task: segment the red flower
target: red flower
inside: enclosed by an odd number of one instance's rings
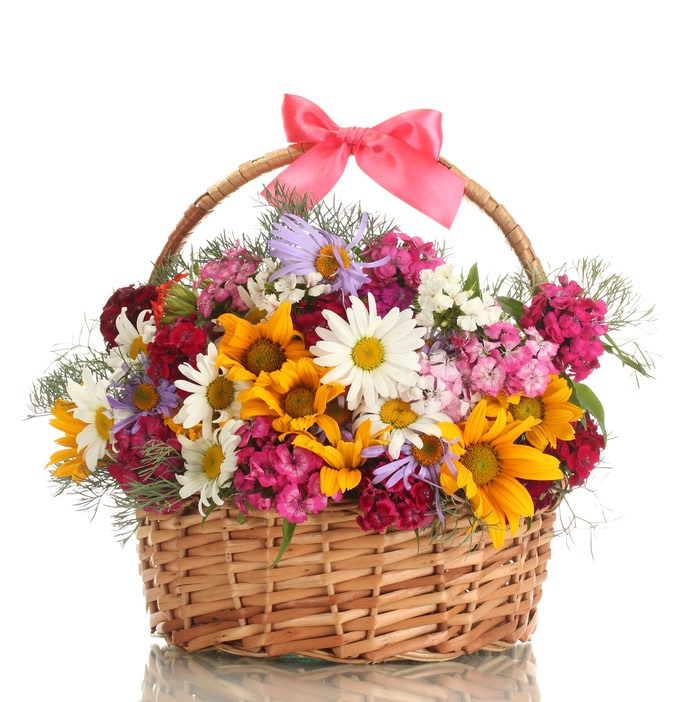
[[[343,317],[346,316],[340,293],[333,293],[309,299],[293,307],[293,312],[295,316],[293,322],[296,328],[304,334],[304,340],[307,347],[315,345],[320,339],[315,330],[319,326],[327,326],[322,313],[323,310],[329,310]]]
[[[600,433],[596,424],[589,415],[585,415],[586,429],[580,420],[573,423],[575,438],[569,441],[557,440],[556,450],[547,445],[545,452],[558,458],[567,476],[568,485],[572,488],[584,484],[595,467],[599,464],[605,443],[604,437]],[[531,481],[521,481],[532,497],[536,510],[549,506],[555,497],[555,492],[551,489],[557,484],[552,481]]]
[[[118,331],[116,327],[116,320],[124,306],[126,309],[126,316],[135,327],[139,313],[145,310],[152,310],[157,297],[157,292],[155,287],[151,285],[129,286],[117,289],[110,297],[106,303],[100,317],[100,329],[108,350],[114,346]]]
[[[147,473],[155,465],[145,455],[145,448],[155,444],[165,444],[176,451],[178,455],[171,455],[168,460],[157,464],[153,472],[153,476],[171,480],[175,479],[176,472],[182,469],[183,463],[180,453],[181,447],[176,435],[164,422],[158,415],[141,415],[137,421],[138,430],[132,433],[125,429],[118,431],[115,436],[116,442],[118,463],[124,468]]]
[[[399,515],[397,510],[389,494],[384,490],[375,488],[368,478],[363,478],[361,485],[362,492],[359,498],[359,508],[364,512],[355,519],[362,530],[367,531],[383,532],[393,524]]]
[[[602,451],[605,445],[604,437],[599,433],[596,423],[587,415],[585,428],[580,421],[574,423],[575,437],[572,441],[557,441],[556,456],[565,464],[570,472],[569,483],[573,487],[583,484],[600,461]]]
[[[206,352],[207,333],[204,329],[196,327],[192,320],[180,318],[175,321],[158,329],[155,339],[148,346],[150,361],[149,375],[155,381],[161,377],[172,383],[181,377],[179,366],[185,362],[194,362],[198,354]]]

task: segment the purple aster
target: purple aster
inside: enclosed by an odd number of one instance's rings
[[[449,446],[459,441],[458,436],[450,440],[432,435],[422,435],[424,441],[428,440],[431,444],[430,448],[425,447],[425,442],[422,449],[416,449],[414,445],[407,441],[401,448],[401,457],[374,469],[372,482],[376,484],[382,482],[389,488],[394,487],[402,478],[406,489],[410,489],[409,478],[413,477],[434,486],[439,486],[440,467],[444,462],[455,475],[457,469]],[[438,459],[431,463],[424,463],[417,457],[416,453],[421,454],[426,450]]]
[[[173,416],[180,401],[174,385],[163,378],[159,378],[158,382],[153,381],[144,369],[140,374],[132,376],[123,387],[120,398],[112,398],[111,403],[114,413],[115,424],[112,429],[115,432],[125,428],[134,435],[139,429],[138,421],[140,417],[149,416]]]
[[[341,289],[344,295],[357,295],[359,288],[371,281],[363,272],[365,268],[373,268],[384,265],[389,259],[389,255],[377,261],[363,263],[352,259],[353,254],[352,249],[362,238],[367,225],[368,215],[363,213],[357,233],[349,244],[339,237],[312,225],[296,215],[285,212],[274,225],[272,231],[273,238],[270,244],[270,254],[281,261],[281,268],[269,277],[269,282],[290,274],[305,276],[315,272],[320,274],[324,283],[330,284],[332,291]]]

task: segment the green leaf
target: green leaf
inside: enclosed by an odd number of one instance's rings
[[[607,433],[605,425],[605,415],[603,407],[600,401],[594,392],[586,384],[574,382],[568,379],[569,384],[573,390],[573,400],[583,409],[594,417],[599,423],[605,442],[607,442]]]
[[[270,567],[274,568],[278,563],[284,554],[288,547],[294,534],[296,527],[296,523],[291,522],[285,518],[283,518],[282,531],[282,540],[280,549],[274,561]]]
[[[517,321],[518,323],[524,314],[522,302],[512,297],[504,296],[497,296],[497,300],[505,313]]]
[[[605,338],[607,340],[602,342],[604,350],[619,359],[622,363],[624,365],[631,368],[647,378],[652,377],[650,373],[646,369],[643,364],[639,363],[633,356],[629,355],[620,349],[618,345],[606,333]]]
[[[480,297],[482,295],[480,287],[479,272],[477,266],[477,264],[473,264],[464,283],[464,290],[472,290],[475,297]]]

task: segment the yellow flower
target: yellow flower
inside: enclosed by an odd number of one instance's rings
[[[362,475],[359,469],[367,460],[361,454],[364,449],[370,446],[380,445],[386,443],[372,436],[370,430],[370,420],[365,420],[355,432],[354,441],[337,440],[333,445],[326,445],[322,444],[309,434],[299,434],[293,439],[293,444],[308,449],[323,459],[324,463],[320,472],[320,480],[321,492],[328,496],[333,496],[339,491],[344,492],[354,488],[360,483]]]
[[[50,425],[63,432],[64,436],[57,439],[56,443],[66,448],[52,454],[48,465],[55,465],[52,474],[57,477],[71,477],[74,481],[79,482],[91,475],[84,458],[84,450],[79,450],[77,444],[77,436],[88,424],[74,417],[73,412],[76,407],[74,403],[59,399],[51,409],[53,417],[50,421]]]
[[[507,398],[507,402],[503,400],[502,405],[506,408],[514,420],[522,420],[529,416],[541,420],[525,433],[526,440],[533,446],[541,451],[549,444],[555,449],[557,445],[557,439],[568,441],[574,439],[575,433],[572,424],[583,416],[584,411],[568,401],[573,393],[566,380],[557,375],[553,375],[543,395],[539,397],[528,397],[520,394]]]
[[[303,357],[311,357],[299,333],[294,331],[291,315],[291,302],[282,302],[267,322],[261,322],[255,325],[233,314],[223,314],[217,320],[223,327],[225,332],[219,343],[217,365],[223,367],[237,366],[239,372],[237,380],[256,380],[261,372],[270,373],[281,369],[286,360],[296,360]]]
[[[515,444],[515,440],[540,421],[530,416],[523,420],[507,421],[507,412],[502,408],[498,409],[492,422],[487,419],[488,402],[485,398],[475,406],[466,422],[458,425],[460,440],[453,444],[452,451],[460,457],[455,476],[446,464],[441,466],[440,483],[448,495],[462,488],[472,507],[476,519],[486,525],[495,547],[500,548],[505,540],[507,519],[510,526],[511,537],[516,535],[521,517],[531,517],[534,512],[534,505],[530,495],[518,479],[545,480],[554,480],[563,478],[558,459],[546,454],[531,446]]]
[[[185,428],[182,424],[178,424],[169,417],[163,417],[164,424],[170,428],[176,435],[182,435],[193,441],[202,436],[203,425],[201,423],[189,428]]]
[[[259,415],[273,417],[272,425],[275,430],[283,434],[306,431],[316,424],[323,430],[330,442],[335,443],[341,438],[339,424],[331,417],[326,414],[327,404],[344,391],[344,386],[337,383],[321,384],[320,379],[326,370],[316,366],[309,358],[301,358],[295,361],[286,361],[281,369],[268,374],[262,374],[252,387],[241,392],[239,398],[241,405],[241,418],[246,420]]]

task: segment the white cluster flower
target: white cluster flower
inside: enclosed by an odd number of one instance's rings
[[[275,281],[274,286],[277,293],[276,297],[279,303],[288,301],[294,304],[298,303],[305,296],[305,290],[298,287],[302,277],[292,274],[280,277]]]
[[[421,325],[431,327],[434,323],[434,313],[447,311],[455,306],[459,307],[469,299],[471,292],[463,290],[463,280],[460,274],[454,272],[453,266],[449,264],[444,264],[436,267],[434,271],[425,268],[420,274],[421,280],[418,290],[418,303],[421,309],[416,318]]]
[[[312,297],[317,297],[331,292],[331,284],[327,283],[321,284],[323,278],[322,274],[317,271],[315,271],[303,276],[299,276],[300,280],[303,280],[307,290],[308,295]]]
[[[460,308],[463,314],[457,318],[457,323],[460,328],[466,331],[473,331],[479,326],[486,326],[500,320],[502,310],[490,294],[484,293],[482,297],[472,297],[472,291],[463,289],[463,277],[454,271],[454,267],[448,263],[436,267],[434,271],[428,269],[421,271],[421,282],[419,286],[417,300],[421,310],[415,317],[422,326],[433,327],[435,313],[445,312],[454,308]]]
[[[475,297],[467,300],[461,306],[461,310],[464,314],[458,317],[457,322],[460,328],[466,331],[475,331],[478,326],[482,327],[490,325],[500,320],[502,312],[501,308],[493,297],[488,293],[484,293],[481,298]]]
[[[267,318],[276,310],[281,303],[288,301],[295,304],[301,301],[306,294],[315,297],[329,293],[331,288],[330,284],[321,284],[322,276],[319,272],[313,272],[304,276],[300,275],[290,274],[279,277],[273,284],[274,292],[268,292],[269,286],[269,279],[278,268],[276,261],[271,258],[264,258],[263,263],[263,268],[251,278],[247,282],[246,286],[239,286],[238,291],[243,302],[251,309],[257,308],[265,311]]]
[[[420,415],[431,414],[440,412],[446,407],[450,405],[454,397],[454,393],[448,388],[445,381],[430,375],[421,375],[413,385],[407,386],[399,384],[398,388],[399,396],[402,400],[409,402],[413,411]]]

